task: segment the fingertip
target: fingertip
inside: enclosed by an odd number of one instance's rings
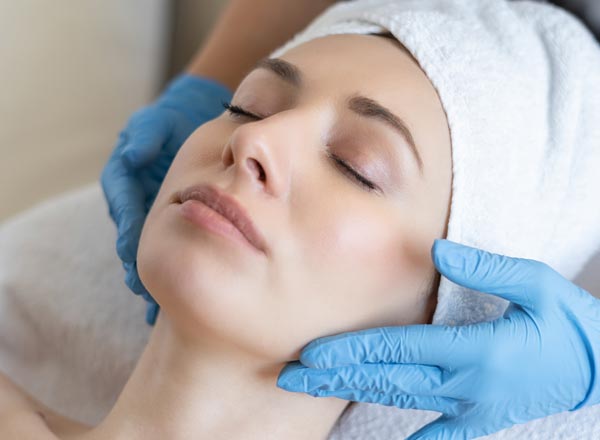
[[[305,369],[307,368],[300,362],[298,361],[289,361],[283,368],[280,373],[280,377],[283,375],[288,374]]]
[[[117,253],[119,257],[123,262],[132,263],[136,260],[137,252],[137,248],[134,242],[129,235],[120,234],[118,238],[116,243]]]
[[[148,166],[156,160],[163,149],[163,145],[173,131],[172,123],[164,113],[145,113],[145,118],[141,118],[131,125],[129,129],[129,135],[130,141],[121,152],[121,157],[124,162],[129,161],[130,165],[135,168],[140,168]]]
[[[432,248],[432,254],[434,263],[438,269],[443,273],[457,270],[462,272],[465,268],[468,260],[477,257],[482,251],[466,245],[445,239],[436,239]]]
[[[157,316],[160,310],[160,309],[159,305],[153,302],[151,304],[150,301],[147,305],[146,317],[146,321],[150,326],[154,326],[156,321]]]
[[[304,381],[302,377],[301,371],[307,368],[297,361],[291,361],[293,362],[288,362],[280,372],[276,383],[278,387],[283,389],[287,391],[301,391],[303,387]]]
[[[468,248],[468,246],[446,239],[442,238],[436,238],[434,241],[433,247],[436,253],[445,253],[458,251],[461,249]]]
[[[122,161],[130,172],[150,165],[154,161],[155,161],[162,148],[162,144],[155,145],[151,143],[159,140],[149,139],[143,144],[133,142],[127,145],[121,152],[120,157]]]
[[[436,267],[441,271],[445,269],[445,265],[447,260],[452,249],[451,242],[445,239],[435,239],[432,247],[431,252],[432,259]]]
[[[448,240],[437,238],[435,238],[433,244],[431,248],[431,256],[434,261],[438,258],[443,251],[444,250],[445,242]]]
[[[349,363],[345,357],[345,356],[336,355],[335,350],[323,350],[321,347],[303,350],[300,355],[300,362],[305,366],[309,368],[322,370],[337,367],[349,365]]]
[[[304,349],[301,353],[299,359],[301,363],[307,367],[314,368],[321,368],[320,364],[319,366],[318,358],[315,360],[312,349]]]
[[[124,267],[126,267],[125,284],[137,295],[141,295],[146,301],[150,302],[154,302],[154,300],[141,281],[138,276],[136,262],[132,263],[124,263]]]
[[[313,368],[317,367],[314,362],[314,358],[313,355],[326,337],[322,337],[320,338],[314,339],[307,343],[302,349],[300,355],[299,362],[304,365]]]
[[[116,244],[118,256],[122,261],[132,263],[137,259],[137,253],[143,225],[143,220],[139,220],[135,218],[127,222],[123,220],[118,226],[118,236]]]
[[[123,162],[130,171],[134,170],[138,168],[142,165],[140,162],[140,158],[136,147],[130,144],[121,151],[120,157]]]
[[[322,349],[322,345],[318,339],[312,341],[304,347],[300,354],[299,361],[306,367],[319,369],[330,368],[329,362],[328,361],[329,357],[325,355]]]
[[[344,366],[362,362],[367,354],[364,349],[365,345],[370,343],[373,338],[377,338],[382,328],[371,328],[325,336],[313,340],[304,347],[300,356],[300,361],[305,365],[311,368],[321,369],[325,369]]]

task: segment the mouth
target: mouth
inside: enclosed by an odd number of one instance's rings
[[[188,200],[197,200],[209,207],[231,222],[252,245],[263,253],[267,252],[266,242],[264,237],[255,225],[245,208],[232,196],[224,192],[214,185],[208,184],[198,184],[189,187],[185,190],[176,192],[171,198],[172,203],[182,204]]]

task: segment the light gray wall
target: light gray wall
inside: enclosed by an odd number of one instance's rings
[[[60,4],[35,0],[0,0],[0,90],[2,98],[0,104],[0,222],[48,197],[99,179],[101,171],[113,148],[119,132],[135,110],[153,101],[170,78],[181,71],[207,36],[220,12],[229,0],[63,0]]]

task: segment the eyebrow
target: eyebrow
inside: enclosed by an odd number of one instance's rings
[[[357,114],[364,117],[377,119],[400,133],[407,143],[417,163],[421,176],[423,173],[423,162],[417,149],[412,134],[404,120],[393,113],[388,109],[373,99],[361,95],[355,94],[348,99],[348,108]],[[303,84],[303,75],[300,69],[295,65],[289,62],[279,58],[261,58],[251,70],[262,68],[273,72],[283,80],[297,88],[301,88]]]

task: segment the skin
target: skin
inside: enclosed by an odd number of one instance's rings
[[[220,15],[209,35],[185,69],[188,73],[214,79],[234,91],[247,72],[258,59],[264,57],[283,44],[303,29],[324,10],[337,1],[331,0],[229,0]]]
[[[349,402],[335,398],[315,398],[302,393],[291,393],[276,387],[277,375],[288,361],[297,360],[303,346],[318,337],[372,327],[429,323],[436,304],[437,277],[429,252],[435,238],[445,238],[451,192],[450,136],[445,114],[433,86],[407,51],[395,40],[369,35],[337,35],[316,39],[290,50],[280,58],[299,66],[304,76],[303,89],[296,89],[266,69],[252,70],[241,83],[231,102],[264,117],[259,120],[224,114],[198,128],[182,146],[166,176],[144,226],[138,252],[138,270],[142,281],[162,308],[147,347],[113,409],[101,423],[87,432],[67,437],[79,439],[116,439],[263,438],[324,439]],[[245,207],[269,245],[264,254],[190,223],[180,215],[180,205],[172,203],[175,192],[201,182],[212,183],[236,198]],[[343,100],[356,92],[375,99],[406,121],[424,163],[422,177],[404,139],[383,123],[354,114],[346,108]],[[381,191],[369,192],[344,171],[325,153],[329,150],[348,162],[377,185]]]

